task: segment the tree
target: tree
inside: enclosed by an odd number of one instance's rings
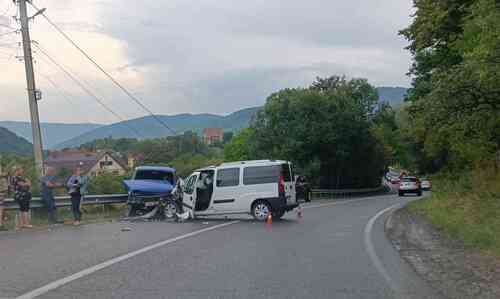
[[[372,134],[371,129],[378,99],[376,90],[363,79],[348,80],[344,77],[334,76],[326,79],[318,78],[310,88],[286,89],[273,94],[268,98],[265,106],[258,114],[252,125],[251,151],[254,157],[292,160],[304,169],[308,164],[319,161],[320,185],[325,188],[358,187],[374,186],[379,184],[384,165],[383,146]],[[246,147],[240,145],[239,149]]]
[[[109,173],[104,173],[102,174],[91,178],[89,182],[88,190],[90,194],[120,194],[127,193],[122,183],[125,178],[124,176],[120,176]]]
[[[230,142],[225,145],[224,150],[224,159],[227,161],[238,161],[256,159],[255,154],[252,150],[252,143],[253,133],[252,129],[248,128],[243,130],[232,138]]]
[[[417,10],[415,19],[409,27],[401,32],[410,42],[409,49],[415,58],[410,72],[414,77],[408,99],[411,104],[408,109],[412,126],[411,134],[414,138],[415,147],[421,152],[419,166],[424,171],[434,171],[447,167],[459,169],[468,168],[476,161],[492,158],[500,147],[500,4],[494,0],[460,0],[448,1],[423,0],[415,2]]]

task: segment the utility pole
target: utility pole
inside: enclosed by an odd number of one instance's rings
[[[27,86],[29,104],[33,139],[33,147],[36,166],[38,174],[43,176],[43,154],[41,133],[38,108],[35,82],[31,46],[31,41],[29,31],[29,20],[27,14],[27,0],[18,0],[19,6],[20,17],[23,46],[24,57]]]

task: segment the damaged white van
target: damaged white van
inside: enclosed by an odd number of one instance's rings
[[[293,210],[298,204],[296,198],[292,165],[289,161],[267,160],[254,160],[226,163],[197,170],[190,175],[184,182],[182,201],[183,210],[189,210],[192,217],[231,214],[251,214],[256,220],[263,221],[267,219],[270,214],[277,219],[281,218],[285,212]]]

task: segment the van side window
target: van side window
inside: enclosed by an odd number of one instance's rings
[[[256,166],[254,167],[248,167],[244,168],[243,175],[243,184],[246,185],[264,184],[271,183],[277,183],[279,179],[280,171],[280,166]]]
[[[185,190],[184,190],[186,194],[192,194],[194,191],[194,187],[197,177],[196,175],[192,175],[191,177],[187,179],[187,184],[186,182]]]
[[[216,185],[218,187],[224,187],[235,186],[239,185],[239,168],[231,168],[227,169],[221,169],[217,170],[217,174]]]

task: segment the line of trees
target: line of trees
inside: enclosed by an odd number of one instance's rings
[[[412,87],[407,98],[407,109],[409,125],[406,134],[410,139],[416,165],[422,172],[436,172],[442,170],[465,170],[482,161],[493,161],[500,148],[500,2],[492,0],[422,0],[414,2],[416,9],[415,17],[411,25],[400,32],[409,42],[408,50],[412,53],[414,59],[410,72],[413,77]]]
[[[391,158],[381,132],[392,130],[395,123],[394,113],[388,105],[380,105],[376,89],[363,79],[347,79],[341,76],[333,76],[328,78],[319,78],[307,88],[284,89],[269,96],[264,107],[253,120],[250,127],[236,135],[226,147],[224,152],[226,160],[267,159],[285,159],[293,161],[301,173],[307,174],[315,184],[325,188],[349,188],[378,186],[381,178]]]

